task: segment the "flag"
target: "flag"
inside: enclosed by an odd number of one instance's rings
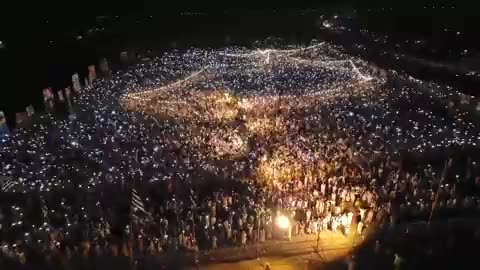
[[[5,192],[6,192],[13,187],[15,183],[12,177],[10,177],[6,176],[8,177],[2,177],[3,180],[4,178],[4,180],[2,184],[2,191]]]
[[[31,116],[35,114],[35,111],[33,105],[30,105],[26,107],[26,111],[29,117],[30,116]]]
[[[49,88],[44,88],[43,91],[44,102],[46,109],[51,109],[53,108],[53,104],[52,100],[53,98],[53,94],[51,88],[47,87]]]
[[[65,100],[63,93],[63,92],[62,90],[58,90],[57,92],[58,96],[60,102],[64,102]]]
[[[3,112],[4,111],[0,111],[0,137],[7,135],[10,133],[6,120],[5,116]]]
[[[45,103],[48,99],[49,98],[48,93],[48,89],[46,88],[42,90],[43,95],[44,99],[44,101]]]
[[[148,212],[146,212],[144,205],[142,200],[138,194],[135,188],[132,188],[131,201],[131,209],[132,215],[136,215],[136,213],[140,212],[144,214],[148,215]]]
[[[73,90],[77,92],[80,92],[81,90],[81,86],[79,77],[80,76],[76,73],[72,75],[72,80]]]
[[[448,171],[448,169],[452,166],[453,160],[452,158],[448,158],[450,159],[446,160],[444,168],[442,172],[441,179],[442,183],[447,177]]]
[[[2,111],[0,111],[0,125],[4,123],[5,121],[6,123],[4,112]]]
[[[48,89],[47,87],[46,93],[47,91],[48,99],[53,99],[54,95],[53,97],[53,90],[49,87]]]
[[[41,199],[41,207],[42,215],[44,219],[44,220],[48,220],[48,214],[49,210],[45,200],[42,197]]]
[[[96,78],[97,78],[95,65],[89,65],[88,68],[88,79],[90,86]]]

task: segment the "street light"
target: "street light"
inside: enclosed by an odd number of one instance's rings
[[[281,215],[276,218],[276,225],[281,229],[289,229],[290,227],[290,221],[288,217]]]
[[[276,217],[275,222],[277,228],[278,235],[282,240],[287,239],[290,241],[291,239],[291,231],[292,227],[291,226],[291,222],[288,216],[282,215],[280,215]]]

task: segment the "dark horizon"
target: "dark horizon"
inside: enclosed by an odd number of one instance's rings
[[[98,64],[99,58],[106,57],[114,61],[120,51],[127,49],[166,49],[172,40],[185,40],[186,46],[199,45],[195,40],[201,38],[206,40],[203,46],[222,46],[219,41],[227,35],[237,36],[239,41],[245,41],[245,38],[260,39],[270,36],[276,36],[303,42],[316,37],[315,24],[318,14],[309,15],[307,20],[299,16],[290,21],[282,19],[292,13],[292,9],[284,8],[224,8],[200,7],[157,9],[153,12],[146,11],[145,7],[162,6],[154,3],[147,5],[132,5],[128,15],[113,15],[117,9],[119,14],[125,13],[127,6],[119,7],[109,4],[107,0],[89,11],[87,3],[74,9],[78,12],[66,12],[68,7],[58,6],[54,9],[44,5],[40,10],[46,11],[24,16],[16,25],[18,29],[11,28],[0,37],[6,44],[6,48],[0,51],[2,74],[6,74],[5,78],[14,78],[6,81],[4,88],[13,90],[4,91],[0,109],[6,112],[10,120],[15,112],[22,111],[26,105],[33,103],[39,110],[41,106],[41,89],[48,86],[58,89],[68,86],[72,72],[86,73],[86,64]],[[382,6],[395,6],[390,12],[396,16],[377,14],[373,24],[368,21],[373,19],[369,7],[355,8],[359,4],[345,2],[340,4],[325,3],[323,8],[318,8],[331,14],[337,10],[356,10],[363,15],[362,23],[375,31],[401,36],[425,35],[425,39],[438,39],[433,32],[438,30],[441,22],[465,29],[466,38],[460,42],[456,41],[439,45],[461,47],[467,45],[480,48],[476,42],[474,21],[473,10],[459,4],[443,4],[456,9],[426,9],[417,1],[404,1],[401,6],[382,2]],[[89,36],[88,30],[103,24],[111,26],[110,33],[95,33]],[[195,16],[191,18],[180,17],[184,11],[208,13],[209,17]],[[166,25],[162,28],[153,29],[151,24],[143,28],[142,23],[148,24],[148,20]],[[246,12],[257,14],[258,18],[252,19],[241,15]],[[380,6],[376,1],[367,1],[371,7]],[[296,8],[293,13],[303,10],[311,10],[315,8]],[[140,27],[135,25],[135,21],[143,18],[146,22],[140,22]],[[12,21],[7,17],[2,18],[4,25]],[[405,13],[404,7],[410,7],[414,12]],[[112,7],[109,12],[102,12],[103,8]],[[122,21],[119,25],[115,25],[115,18]],[[268,14],[269,18],[261,18],[262,14]],[[428,36],[429,28],[433,29],[432,34]],[[458,20],[458,14],[462,14],[462,20]],[[82,36],[82,40],[77,40],[76,36]],[[239,45],[248,45],[247,41]],[[169,23],[172,19],[176,23]]]

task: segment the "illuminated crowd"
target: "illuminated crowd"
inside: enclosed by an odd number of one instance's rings
[[[73,97],[69,119],[47,114],[37,117],[30,127],[17,129],[8,141],[0,144],[0,175],[11,176],[16,182],[7,190],[0,214],[0,254],[23,261],[37,255],[51,262],[65,262],[76,256],[124,255],[129,256],[158,255],[179,250],[194,251],[262,243],[274,237],[276,217],[287,216],[291,222],[293,237],[329,230],[362,235],[373,224],[396,224],[452,215],[478,213],[480,204],[477,192],[480,184],[476,145],[480,140],[480,131],[472,100],[451,89],[409,78],[392,71],[383,71],[326,43],[316,43],[311,46],[248,50],[244,48],[176,50],[153,59],[145,59],[139,64],[96,81]],[[137,190],[146,211],[131,212],[131,188]]]

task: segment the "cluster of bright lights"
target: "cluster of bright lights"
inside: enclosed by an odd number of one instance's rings
[[[130,179],[138,179],[138,184],[162,181],[200,181],[212,175],[229,179],[250,178],[268,184],[287,183],[307,177],[320,179],[336,170],[346,160],[350,162],[397,155],[400,148],[419,154],[444,149],[453,144],[474,146],[480,142],[479,124],[473,120],[473,112],[466,109],[474,100],[465,105],[451,100],[462,100],[458,92],[397,75],[398,80],[388,80],[384,72],[361,60],[347,55],[325,42],[302,48],[248,50],[244,48],[229,48],[222,50],[191,49],[185,52],[172,52],[126,71],[114,74],[111,80],[98,80],[93,88],[85,89],[75,101],[76,120],[55,119],[47,114],[31,127],[17,130],[9,141],[0,145],[0,174],[12,176],[16,180],[8,191],[48,193],[73,189],[77,192],[95,192],[99,186],[111,183],[124,183]],[[87,220],[96,209],[82,202],[82,216]],[[61,210],[66,223],[73,219],[73,210]],[[278,221],[279,228],[288,227],[285,221]],[[23,222],[19,214],[14,223]]]

